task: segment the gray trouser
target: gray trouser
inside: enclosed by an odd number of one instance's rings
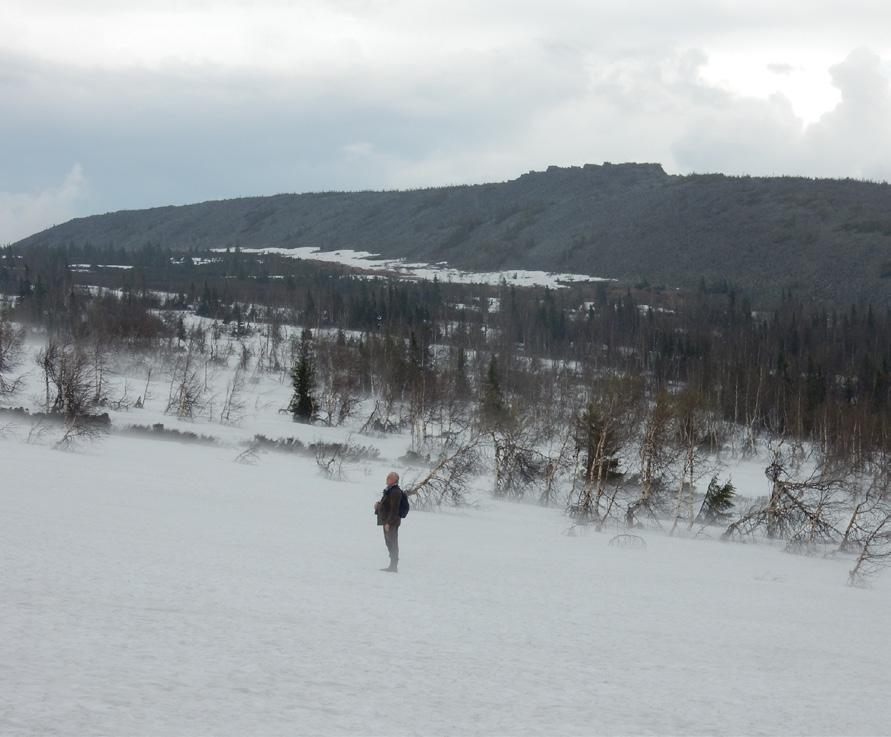
[[[385,541],[390,557],[390,565],[395,568],[398,564],[399,553],[398,546],[398,535],[399,527],[392,524],[389,528],[389,533],[385,528],[384,533]]]

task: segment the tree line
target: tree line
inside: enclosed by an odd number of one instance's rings
[[[132,343],[156,338],[161,330],[157,309],[193,309],[197,314],[242,326],[248,321],[299,325],[315,330],[352,330],[417,343],[423,351],[435,344],[474,355],[497,354],[507,390],[522,390],[528,362],[538,360],[574,361],[583,382],[610,371],[640,377],[653,392],[683,386],[694,389],[722,418],[747,428],[751,437],[765,432],[820,444],[823,451],[861,460],[877,448],[888,448],[891,406],[891,310],[855,303],[842,308],[804,303],[787,296],[769,310],[760,309],[726,282],[683,293],[641,285],[630,287],[605,282],[562,289],[521,289],[508,282],[493,286],[357,278],[344,267],[239,253],[204,253],[202,266],[186,263],[193,258],[148,245],[136,253],[78,249],[34,249],[20,254],[6,248],[0,258],[0,291],[17,297],[16,318],[76,337],[90,332],[117,335]],[[88,275],[70,271],[70,264],[102,260],[100,256],[131,262],[132,270],[106,269]],[[86,282],[121,294],[120,306],[107,309],[83,291]]]

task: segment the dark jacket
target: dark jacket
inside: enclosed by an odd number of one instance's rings
[[[378,525],[388,524],[392,526],[399,526],[401,521],[399,511],[401,499],[403,492],[397,483],[384,489],[379,508],[377,513]]]

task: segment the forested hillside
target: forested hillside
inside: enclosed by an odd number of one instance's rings
[[[137,249],[149,244],[179,251],[198,251],[216,247],[315,246],[325,249],[348,248],[472,269],[526,268],[576,272],[672,287],[727,281],[759,300],[772,301],[791,291],[796,297],[846,305],[852,302],[891,303],[891,186],[852,180],[734,177],[719,175],[668,176],[658,164],[606,164],[532,172],[504,183],[389,192],[286,194],[105,214],[74,220],[22,240],[17,246],[28,247],[37,245]]]

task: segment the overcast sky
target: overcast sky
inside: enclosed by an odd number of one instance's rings
[[[891,180],[891,4],[885,0],[695,0],[635,2],[631,0],[294,0],[0,0],[0,245],[77,216],[114,210],[282,192],[401,188],[504,180],[550,165],[635,161],[660,162],[669,173],[792,174]]]

